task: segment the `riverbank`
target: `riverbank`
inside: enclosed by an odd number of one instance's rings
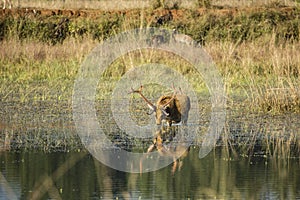
[[[8,137],[8,141],[30,141],[27,146],[31,148],[45,144],[45,150],[55,148],[63,148],[73,142],[77,146],[80,142],[72,127],[72,96],[74,84],[80,65],[91,50],[104,40],[117,33],[136,28],[154,27],[171,29],[175,28],[180,32],[190,35],[197,42],[210,54],[218,69],[226,87],[228,112],[241,111],[236,116],[252,116],[252,114],[260,116],[286,116],[298,114],[300,110],[300,81],[298,77],[300,70],[299,44],[300,34],[300,10],[295,7],[274,6],[276,7],[234,8],[166,9],[154,8],[111,11],[95,10],[39,9],[16,9],[0,11],[0,92],[1,106],[0,117],[2,122],[1,129],[3,145]],[[99,86],[96,100],[109,100],[114,84],[127,72],[142,61],[129,55],[116,61],[102,76],[103,84]],[[205,84],[199,75],[193,73],[192,67],[182,59],[165,59],[159,52],[143,62],[153,62],[167,64],[187,77],[199,97],[205,96],[209,94]],[[297,134],[298,128],[296,126],[291,137],[294,144],[298,144]]]

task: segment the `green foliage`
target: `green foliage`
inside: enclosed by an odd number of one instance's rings
[[[238,14],[227,13],[222,15],[218,14],[218,10],[215,12],[209,12],[204,15],[200,14],[197,10],[184,10],[184,14],[181,18],[176,18],[163,25],[172,29],[175,28],[179,31],[190,35],[199,43],[204,44],[208,41],[225,41],[229,40],[235,42],[251,41],[269,35],[275,34],[277,41],[299,41],[299,33],[300,21],[299,19],[300,11],[296,9],[286,12],[265,8],[267,9],[261,11],[245,12]],[[70,19],[59,15],[50,17],[36,16],[6,17],[0,19],[0,40],[12,37],[16,37],[20,40],[35,40],[54,45],[63,43],[64,40],[69,37],[79,38],[90,37],[97,41],[101,41],[116,33],[129,29],[136,28],[145,23],[141,21],[139,13],[121,14],[106,12],[96,19],[86,18],[74,18]],[[155,23],[151,25],[157,27]],[[158,0],[156,2],[164,2]],[[145,12],[150,14],[153,12]]]
[[[94,40],[102,41],[108,38],[118,31],[121,27],[121,25],[122,19],[118,16],[116,15],[112,17],[108,15],[109,16],[104,16],[99,22],[95,22],[89,23],[89,27],[87,29],[88,34],[90,34]]]
[[[0,23],[1,29],[0,33],[0,37],[3,41],[4,38],[17,37],[20,41],[27,40],[35,40],[43,42],[54,45],[58,43],[62,43],[68,37],[69,33],[69,19],[62,17],[54,19],[50,18],[46,20],[41,20],[37,18],[33,18],[26,16],[21,17],[17,18],[8,17],[8,18],[1,19]]]
[[[212,13],[202,16],[196,17],[194,13],[192,20],[182,21],[178,23],[180,27],[176,28],[183,29],[180,24],[184,24],[183,32],[188,33],[198,42],[203,43],[206,41],[229,41],[236,42],[251,41],[269,35],[275,34],[277,39],[281,41],[288,41],[292,40],[299,41],[299,31],[300,23],[298,10],[291,14],[283,13],[271,10],[266,10],[265,12],[243,13],[245,14],[235,15],[227,14],[223,16],[217,16],[216,14]]]
[[[20,41],[27,40],[39,41],[53,45],[58,44],[62,44],[65,39],[69,37],[82,38],[86,36],[91,36],[95,40],[101,41],[109,37],[120,29],[122,25],[122,16],[116,15],[112,16],[108,14],[99,19],[94,21],[90,19],[83,19],[71,21],[69,18],[61,16],[49,17],[46,18],[40,17],[33,18],[29,16],[24,16],[15,18],[11,17],[4,18],[0,19],[0,40],[3,40],[4,38],[17,37]]]
[[[10,28],[9,25],[12,24],[12,18],[5,18],[1,20],[0,23],[0,41],[1,41],[6,38],[9,34],[9,32]]]

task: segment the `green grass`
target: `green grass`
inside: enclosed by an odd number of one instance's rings
[[[184,15],[160,26],[149,19],[155,10],[151,9],[129,11],[123,15],[108,12],[93,18],[69,18],[68,22],[63,21],[66,17],[60,16],[9,16],[0,18],[0,94],[1,104],[6,105],[13,101],[13,108],[2,112],[2,122],[20,124],[20,127],[14,127],[3,130],[9,137],[20,138],[19,141],[31,141],[33,136],[27,131],[23,131],[22,125],[26,126],[27,122],[18,121],[26,118],[32,127],[45,123],[45,131],[51,125],[49,121],[55,124],[63,123],[59,117],[67,113],[70,121],[73,87],[81,64],[90,52],[94,48],[105,39],[117,33],[134,28],[152,26],[157,27],[174,28],[193,37],[211,56],[217,67],[224,82],[227,94],[227,107],[229,111],[238,111],[244,115],[248,113],[260,113],[273,115],[291,113],[300,113],[300,83],[299,76],[300,70],[299,43],[300,12],[296,7],[288,12],[275,8],[266,8],[255,11],[241,11],[236,14],[217,14],[222,10],[208,10],[205,14],[200,14],[195,10],[183,10]],[[147,63],[158,63],[165,64],[178,71],[187,78],[199,97],[208,96],[208,91],[204,82],[201,77],[188,62],[171,54],[164,53],[160,51],[152,52],[144,50],[142,59],[136,51],[122,57],[114,62],[105,72],[98,87],[96,100],[109,100],[114,87],[118,80],[129,70],[136,66]],[[35,132],[35,136],[48,149],[66,145],[68,140],[72,141],[76,146],[78,141],[74,135],[64,134],[58,136],[59,140],[48,138],[42,134]],[[33,107],[37,108],[42,113],[31,113],[31,109],[27,115],[19,112]],[[154,96],[156,91],[154,87],[145,91],[147,95]],[[39,105],[48,105],[43,111]],[[280,145],[275,148],[284,149],[285,145]],[[297,136],[293,137],[293,145],[297,140]],[[63,22],[63,26],[58,26],[59,22]],[[56,37],[58,32],[63,37]],[[44,119],[45,115],[52,119]]]
[[[180,18],[176,19],[162,26],[176,29],[191,36],[197,41],[204,45],[204,49],[211,55],[219,70],[226,87],[229,105],[240,104],[252,110],[277,113],[286,112],[299,112],[299,71],[300,61],[299,57],[300,11],[295,8],[288,12],[279,9],[267,8],[254,11],[247,11],[236,14],[217,14],[218,10],[201,15],[195,10],[183,10],[185,14]],[[3,101],[15,98],[21,101],[56,98],[61,99],[70,99],[72,95],[72,86],[80,66],[87,54],[100,42],[119,32],[145,26],[158,26],[153,22],[142,21],[150,17],[152,10],[145,10],[143,16],[138,15],[141,11],[128,11],[124,16],[113,13],[103,13],[103,17],[91,18],[72,18],[66,21],[64,16],[30,16],[1,18],[1,24],[2,30],[0,34],[2,39],[0,48],[1,74],[1,96]],[[183,74],[188,79],[200,96],[207,94],[207,88],[199,76],[187,62],[171,54],[163,53],[159,52],[144,52],[143,59],[137,55],[129,54],[116,61],[104,72],[104,84],[99,86],[101,91],[99,98],[107,98],[112,90],[110,83],[118,81],[124,73],[133,67],[145,63],[157,63],[166,64]]]

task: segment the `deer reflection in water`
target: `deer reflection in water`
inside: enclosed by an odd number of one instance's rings
[[[172,158],[174,162],[172,169],[172,173],[176,172],[177,166],[180,171],[182,164],[182,160],[187,154],[189,150],[189,145],[187,141],[183,138],[181,133],[187,129],[187,125],[188,117],[191,105],[190,104],[190,97],[183,93],[180,88],[176,90],[173,84],[173,95],[162,95],[157,101],[155,105],[148,100],[142,93],[143,86],[141,85],[139,89],[135,90],[131,88],[131,93],[138,93],[147,104],[151,111],[149,114],[155,113],[156,123],[160,127],[156,132],[151,145],[149,147],[146,154],[140,161],[140,172],[143,168],[143,160],[147,157],[150,152],[157,150],[160,156],[164,156]],[[173,123],[180,123],[185,126],[172,126]],[[168,122],[166,127],[163,122]]]
[[[172,174],[174,174],[178,168],[179,172],[181,170],[183,163],[183,159],[187,156],[190,149],[188,141],[185,140],[180,132],[180,130],[182,130],[186,128],[183,126],[161,126],[156,132],[151,145],[148,147],[147,152],[143,158],[141,158],[140,163],[140,170],[142,173],[143,165],[143,161],[148,157],[150,152],[157,150],[160,156],[169,157],[173,159]]]

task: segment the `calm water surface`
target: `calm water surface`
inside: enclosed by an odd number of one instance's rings
[[[300,144],[300,119],[298,114],[290,114],[283,116],[273,116],[242,115],[234,116],[231,112],[227,116],[226,123],[217,146],[205,157],[199,160],[199,148],[197,144],[191,147],[187,155],[178,162],[176,167],[173,163],[157,171],[145,173],[128,173],[115,170],[104,165],[91,155],[82,145],[72,122],[72,110],[37,104],[20,105],[20,109],[14,109],[15,105],[6,104],[1,106],[2,110],[0,114],[0,199],[107,199],[300,199],[300,158],[299,154]],[[128,138],[114,134],[119,132],[114,124],[104,123],[106,128],[117,145],[128,144]],[[203,115],[200,120],[202,130],[205,134],[210,118]],[[147,143],[138,142],[144,153],[152,142]],[[113,118],[106,112],[100,112],[105,114],[104,118]]]
[[[198,158],[198,147],[192,147],[175,171],[173,171],[173,164],[154,172],[139,174],[121,172],[110,168],[102,164],[85,151],[64,153],[47,153],[23,151],[17,152],[0,152],[1,171],[0,188],[0,199],[204,199],[229,199],[300,199],[300,158],[267,158],[262,155],[254,154],[250,158],[249,156],[233,154],[227,147],[219,146],[202,160]]]

